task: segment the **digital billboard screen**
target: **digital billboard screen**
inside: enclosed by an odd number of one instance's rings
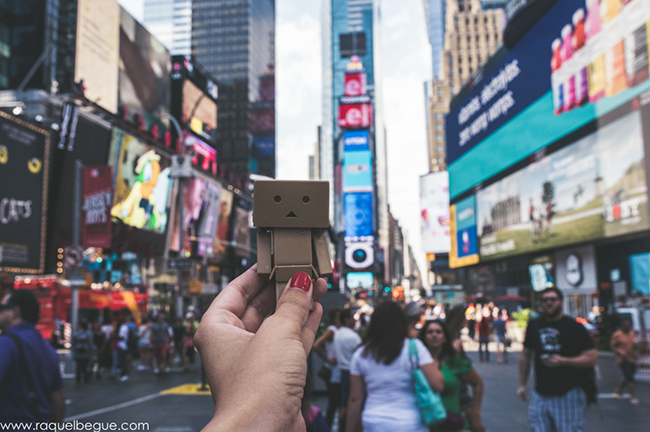
[[[211,140],[212,131],[217,128],[217,104],[193,83],[189,80],[184,80],[182,90],[182,120],[183,124],[189,125],[191,130],[205,139]]]
[[[476,264],[479,262],[476,217],[476,201],[475,196],[471,196],[450,207],[450,213],[451,227],[450,231],[451,243],[451,250],[449,256],[450,267],[453,268]]]
[[[113,206],[111,210],[111,215],[125,224],[136,228],[161,234],[166,230],[171,187],[173,183],[169,176],[171,163],[171,158],[157,149],[141,142],[134,137],[114,128],[112,137],[109,158],[109,162],[114,168],[114,187]]]
[[[650,3],[643,0],[632,0],[628,2],[605,2],[609,6],[601,10],[601,1],[564,0],[556,3],[519,41],[510,51],[502,50],[494,65],[484,71],[452,102],[446,122],[447,161],[451,178],[451,194],[453,198],[628,101],[650,89],[648,58],[647,22],[650,18]]]
[[[49,165],[50,141],[48,132],[13,117],[0,111],[0,270],[18,273],[40,273],[44,271],[47,199],[47,192]]]
[[[75,58],[75,82],[82,83],[83,94],[86,98],[112,113],[116,113],[118,105],[119,50],[120,38],[120,7],[117,0],[105,0],[101,1],[89,0],[79,0],[77,7],[77,28]]]
[[[361,192],[359,193],[348,193],[344,194],[345,233],[345,237],[367,237],[373,235],[373,194],[370,192]]]
[[[479,248],[481,259],[501,257],[605,237],[619,236],[649,228],[646,175],[641,112],[636,110],[604,126],[592,133],[532,163],[520,170],[479,191],[477,195]]]
[[[431,173],[420,177],[420,220],[422,244],[423,251],[427,253],[448,253],[451,248],[450,232],[449,193],[449,177],[446,171]]]
[[[227,258],[228,246],[230,245],[231,235],[231,215],[233,207],[233,202],[234,196],[233,192],[221,186],[219,213],[217,228],[217,233],[213,245],[213,254],[210,258],[215,262],[222,262]]]
[[[129,120],[138,123],[148,131],[158,130],[158,136],[163,136],[167,129],[171,95],[171,56],[165,47],[123,8],[121,10],[119,35],[120,39],[119,51],[120,57],[118,105],[124,112]]]
[[[343,135],[343,139],[344,151],[369,150],[369,134],[368,130],[352,130],[350,131],[345,131]]]
[[[349,151],[344,153],[343,160],[343,192],[373,192],[373,186],[372,155],[370,150],[365,150],[361,151]]]

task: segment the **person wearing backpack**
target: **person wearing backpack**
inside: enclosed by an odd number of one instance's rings
[[[72,334],[72,352],[76,365],[76,373],[75,375],[76,383],[78,386],[81,382],[86,383],[89,381],[90,375],[89,363],[94,354],[95,348],[92,334],[86,321],[81,321],[78,326],[78,330]]]
[[[588,403],[596,402],[597,394],[594,369],[597,363],[597,352],[586,329],[574,319],[563,315],[563,294],[558,288],[548,288],[541,292],[542,316],[529,322],[526,332],[524,348],[519,357],[519,372],[520,384],[516,394],[522,401],[527,402],[527,385],[531,360],[534,356],[535,384],[528,410],[528,417],[532,432],[584,431],[585,423],[584,411]]]
[[[31,429],[38,422],[50,422],[59,423],[63,421],[65,413],[65,397],[57,353],[54,349],[42,336],[36,328],[40,310],[40,305],[31,290],[14,290],[4,296],[0,302],[0,358],[0,425],[21,422]]]

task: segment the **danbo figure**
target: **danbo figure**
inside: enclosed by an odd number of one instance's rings
[[[258,180],[254,182],[254,200],[253,221],[255,226],[260,228],[257,239],[258,275],[264,275],[276,281],[276,298],[279,299],[287,283],[295,273],[304,272],[314,279],[331,275],[332,271],[327,239],[324,230],[329,227],[329,185],[327,181],[290,181]]]

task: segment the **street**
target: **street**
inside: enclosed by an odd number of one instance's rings
[[[76,387],[72,379],[65,379],[67,406],[66,417],[68,421],[77,420],[87,422],[148,422],[150,432],[192,432],[201,430],[209,420],[213,409],[212,398],[207,394],[198,394],[190,389],[189,394],[175,394],[187,392],[188,388],[179,388],[184,385],[193,384],[195,389],[200,380],[199,372],[196,368],[188,372],[173,372],[165,377],[155,377],[148,371],[134,371],[129,382],[122,383],[105,379]],[[482,412],[484,423],[488,431],[528,431],[527,405],[518,400],[515,393],[518,384],[517,353],[511,354],[509,365],[498,365],[493,351],[490,363],[479,363],[476,351],[468,353],[485,383],[485,394]],[[639,383],[637,390],[641,405],[632,406],[627,399],[615,400],[610,396],[619,378],[614,368],[603,365],[602,378],[599,386],[600,396],[600,407],[590,406],[586,414],[588,432],[636,432],[644,429],[643,425],[650,424],[650,384]],[[314,394],[311,401],[322,409],[326,408],[326,397]]]

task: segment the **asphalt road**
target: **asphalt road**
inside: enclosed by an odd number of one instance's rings
[[[67,419],[88,422],[148,422],[150,432],[199,432],[210,419],[214,407],[210,395],[184,394],[165,394],[161,392],[187,384],[197,384],[200,380],[199,369],[186,372],[173,372],[164,377],[156,377],[149,371],[133,372],[129,381],[122,383],[105,379],[78,386],[74,385],[74,380],[66,379]],[[527,414],[527,405],[517,399],[515,394],[518,378],[516,355],[511,356],[511,363],[507,365],[497,365],[493,357],[491,364],[479,363],[475,352],[469,352],[470,356],[486,384],[486,389],[482,413],[488,431],[528,431]],[[650,430],[650,384],[639,384],[637,392],[642,404],[634,406],[626,399],[613,399],[609,397],[615,386],[617,377],[608,376],[600,384],[600,418],[598,408],[591,406],[587,412],[587,432],[634,432]],[[312,402],[324,409],[326,402],[324,397],[315,396]]]

